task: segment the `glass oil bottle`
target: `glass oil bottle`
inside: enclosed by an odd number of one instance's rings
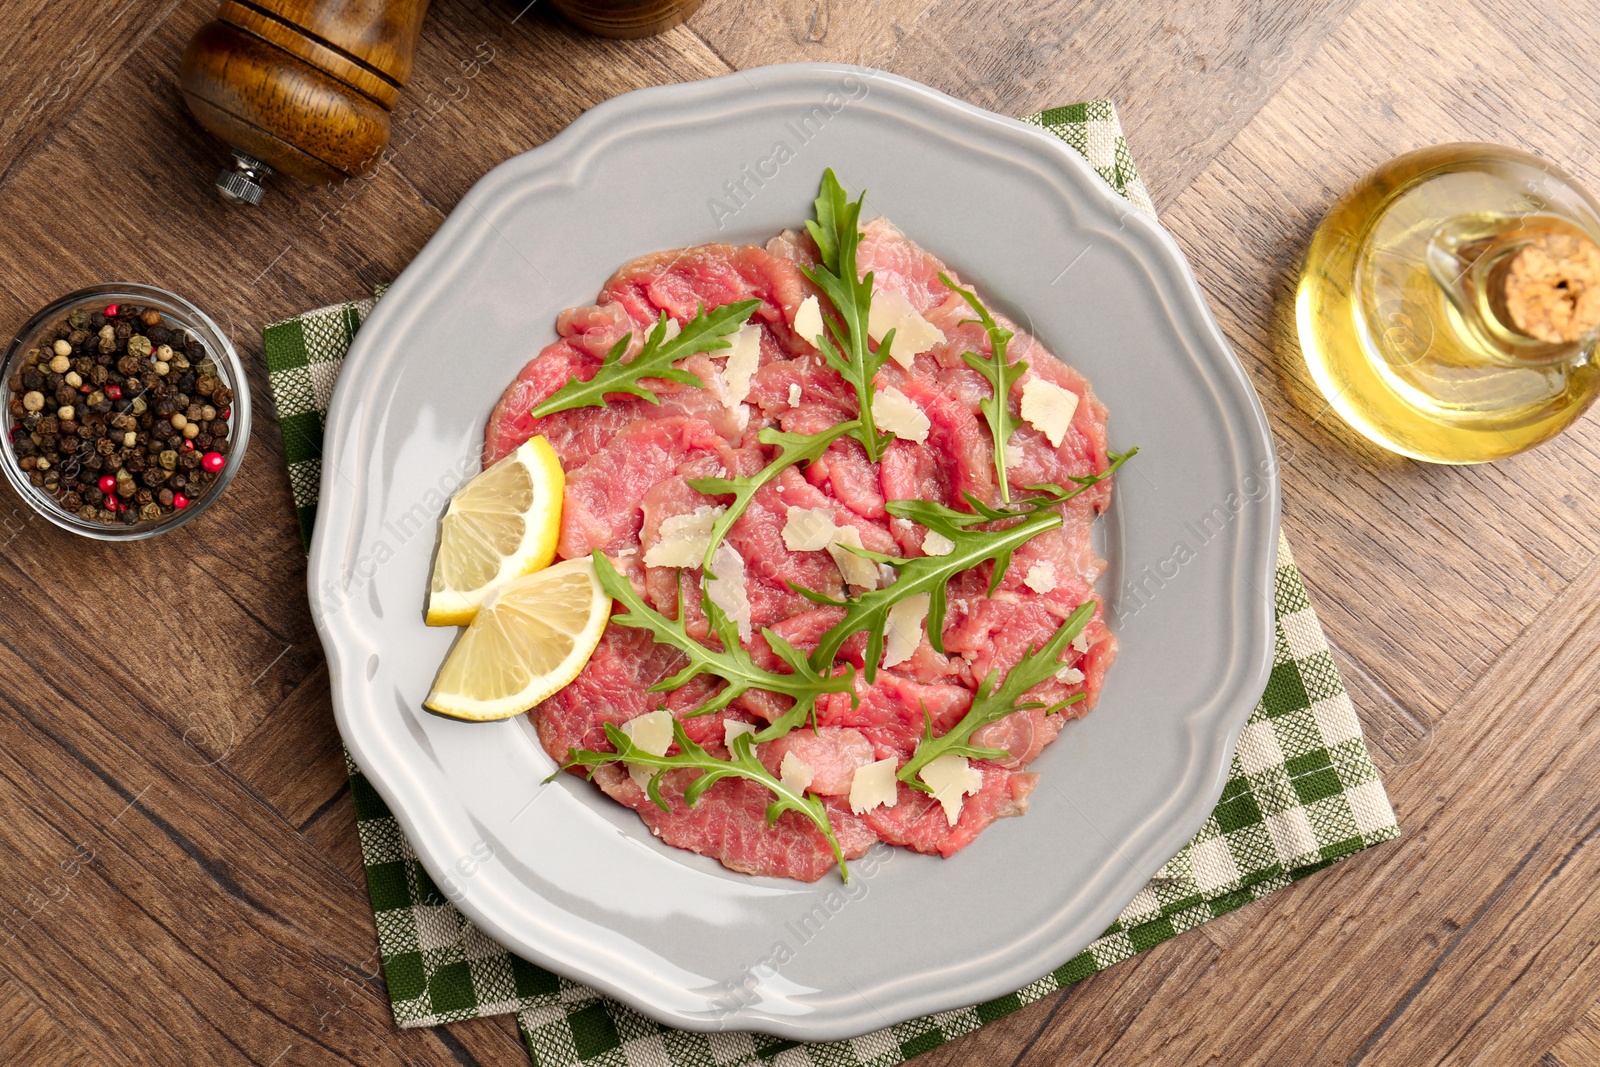
[[[1455,464],[1493,461],[1537,446],[1570,426],[1600,394],[1596,347],[1600,332],[1600,204],[1558,168],[1534,155],[1492,145],[1467,143],[1429,147],[1394,159],[1365,177],[1330,210],[1311,241],[1296,298],[1296,321],[1303,355],[1325,400],[1356,430],[1384,447],[1419,460]]]

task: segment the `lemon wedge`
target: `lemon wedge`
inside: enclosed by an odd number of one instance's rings
[[[437,713],[468,721],[488,721],[508,718],[526,711],[571,682],[587,663],[608,623],[612,603],[597,581],[590,557],[566,561],[510,581],[484,603],[445,661],[424,704]]]
[[[557,454],[542,436],[536,436],[465,484],[453,497],[442,520],[439,546],[432,573],[425,622],[433,626],[464,625],[472,621],[481,605],[496,588],[510,580],[547,567],[554,558],[559,535],[565,477]]]

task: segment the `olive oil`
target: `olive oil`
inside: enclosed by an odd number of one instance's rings
[[[1413,458],[1438,463],[1475,463],[1495,460],[1532,448],[1567,428],[1600,394],[1595,338],[1600,334],[1600,205],[1560,170],[1536,156],[1488,144],[1455,144],[1427,148],[1397,158],[1365,177],[1330,210],[1311,241],[1297,293],[1296,316],[1301,348],[1312,375],[1329,404],[1356,430],[1380,445]]]

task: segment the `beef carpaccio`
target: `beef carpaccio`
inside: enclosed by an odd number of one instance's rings
[[[817,292],[798,267],[817,256],[809,236],[786,231],[762,247],[713,244],[650,255],[625,265],[607,284],[595,304],[565,311],[558,320],[559,338],[529,363],[506,391],[487,423],[485,466],[537,433],[551,441],[567,472],[559,556],[573,559],[600,550],[657,610],[675,619],[682,603],[691,634],[706,633],[698,568],[650,567],[644,561],[669,519],[720,503],[690,488],[694,478],[744,476],[762,468],[776,451],[756,438],[764,427],[811,434],[857,416],[856,393],[793,328],[803,301]],[[1117,646],[1099,611],[1064,655],[1061,672],[1028,695],[1049,705],[1080,691],[1085,697],[1058,715],[1024,709],[981,729],[974,742],[1010,753],[1006,759],[972,761],[983,780],[952,824],[935,798],[899,782],[896,801],[855,814],[847,799],[856,767],[893,756],[903,765],[917,747],[927,715],[937,736],[959,721],[991,669],[1004,673],[1032,648],[1044,645],[1071,612],[1090,599],[1104,565],[1091,546],[1091,523],[1110,501],[1109,479],[1062,505],[1065,525],[1025,542],[991,595],[989,563],[951,581],[941,655],[924,636],[909,658],[855,682],[855,694],[832,693],[817,704],[817,723],[758,746],[757,754],[774,773],[791,750],[815,772],[809,791],[821,797],[847,859],[880,841],[949,857],[996,819],[1023,813],[1038,776],[1027,768],[1070,718],[1092,709]],[[837,527],[854,527],[863,547],[899,557],[920,555],[928,530],[885,512],[887,500],[920,498],[968,509],[964,493],[998,506],[993,440],[979,406],[992,388],[962,355],[993,351],[969,307],[938,278],[947,267],[881,219],[864,225],[857,268],[873,274],[876,293],[897,292],[946,338],[905,367],[890,359],[878,373],[878,389],[898,388],[929,420],[924,442],[894,439],[876,464],[853,437],[838,439],[818,461],[789,469],[761,489],[726,538],[743,559],[752,630],[745,645],[763,667],[779,666],[760,632],[766,626],[808,654],[842,612],[804,599],[789,582],[838,597],[848,591],[839,566],[827,551],[789,550],[782,533],[792,509],[827,509]],[[734,778],[718,782],[691,808],[681,798],[692,771],[670,771],[661,784],[671,812],[654,805],[625,767],[610,763],[593,773],[599,789],[635,811],[662,841],[715,858],[734,871],[815,881],[835,863],[828,844],[810,820],[788,811],[769,827],[763,813],[771,797],[757,782]],[[750,321],[760,326],[760,361],[742,403],[730,402],[724,351],[684,362],[704,388],[651,380],[661,404],[627,396],[537,419],[529,411],[573,377],[587,380],[621,336],[632,332],[634,351],[663,310],[681,325],[698,311],[753,298],[761,302]],[[530,711],[545,749],[562,763],[574,747],[611,752],[604,729],[661,707],[680,712],[702,704],[716,685],[703,676],[670,693],[647,691],[683,666],[682,656],[642,631],[612,624],[578,679]],[[1028,381],[1039,376],[1080,398],[1059,447],[1020,416],[1006,455],[1011,486],[1059,483],[1108,470],[1106,412],[1083,377],[1018,329],[1007,356],[1030,365],[1008,399],[1016,416]],[[721,711],[682,722],[689,736],[715,756],[728,757],[726,721],[765,725],[784,711],[788,699],[752,690]],[[865,636],[847,640],[838,659],[862,667]]]

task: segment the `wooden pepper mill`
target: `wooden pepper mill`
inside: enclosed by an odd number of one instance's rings
[[[641,38],[655,35],[682,23],[700,6],[703,0],[550,0],[555,8],[572,23],[591,33],[612,38]]]
[[[264,176],[275,169],[312,183],[336,182],[361,175],[376,164],[390,137],[390,114],[408,78],[428,0],[223,0],[217,18],[200,28],[181,58],[180,79],[186,102],[200,124],[233,147],[235,167],[218,175],[217,190],[229,200],[254,205],[262,201]]]

